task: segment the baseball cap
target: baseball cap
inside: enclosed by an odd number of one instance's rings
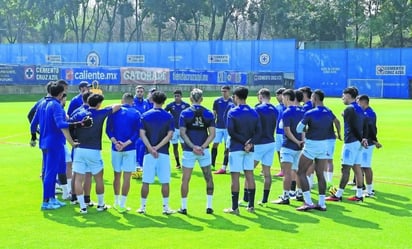
[[[78,86],[79,88],[79,89],[83,87],[90,87],[93,85],[91,84],[86,81],[81,81]]]

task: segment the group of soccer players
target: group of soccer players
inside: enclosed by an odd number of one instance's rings
[[[366,176],[366,197],[373,197],[371,159],[373,148],[382,146],[377,139],[376,115],[369,105],[369,98],[365,95],[358,96],[358,90],[352,86],[343,90],[342,101],[347,106],[343,113],[344,127],[344,143],[342,151],[342,175],[338,189],[330,188],[331,196],[326,197],[327,185],[332,183],[333,159],[336,138],[341,139],[340,123],[331,110],[324,106],[323,101],[325,97],[323,91],[318,89],[313,91],[307,86],[296,90],[281,88],[276,91],[277,106],[271,104],[271,92],[265,87],[258,91],[258,103],[253,107],[245,103],[250,93],[247,87],[237,87],[232,94],[229,85],[221,88],[222,97],[215,99],[212,110],[202,105],[203,91],[197,88],[190,91],[190,104],[182,100],[183,94],[181,90],[174,90],[174,100],[164,107],[167,98],[166,94],[153,88],[149,92],[148,99],[144,98],[145,88],[137,85],[135,95],[125,92],[120,103],[102,108],[103,95],[90,92],[90,84],[82,81],[79,85],[79,94],[71,100],[67,113],[63,110],[68,84],[62,80],[47,84],[48,95],[39,101],[29,113],[33,147],[39,133],[39,145],[43,154],[42,176],[44,193],[41,210],[58,209],[67,204],[55,198],[55,179],[63,186],[63,199],[80,205],[80,213],[88,213],[87,208],[96,205],[90,200],[91,176],[96,180],[97,211],[104,211],[109,207],[104,200],[103,161],[101,157],[103,125],[107,118],[106,133],[111,142],[111,162],[114,173],[113,187],[114,193],[114,208],[121,213],[131,210],[126,205],[132,175],[142,171],[141,203],[137,213],[145,213],[150,184],[154,183],[156,176],[161,184],[163,215],[176,212],[169,207],[169,185],[171,174],[169,143],[172,143],[177,169],[182,169],[181,195],[181,205],[177,212],[188,214],[188,200],[189,184],[193,169],[197,161],[202,170],[206,185],[206,214],[213,214],[212,200],[214,189],[212,172],[216,164],[218,145],[223,142],[225,146],[222,167],[213,173],[218,174],[231,173],[232,206],[223,211],[227,213],[240,214],[239,206],[245,205],[248,212],[254,212],[256,188],[254,169],[261,162],[264,183],[262,199],[256,203],[262,206],[267,205],[272,182],[271,167],[277,150],[281,169],[278,176],[284,176],[282,193],[274,204],[290,204],[291,197],[305,203],[297,211],[317,210],[326,211],[325,201],[340,201],[352,167],[355,174],[357,187],[356,195],[347,199],[351,201],[363,201],[363,180]],[[315,206],[310,194],[314,172],[317,177],[320,198]],[[239,202],[241,172],[245,176],[243,200]],[[66,140],[74,148],[70,152],[66,145]],[[182,161],[179,155],[179,143],[182,147]]]

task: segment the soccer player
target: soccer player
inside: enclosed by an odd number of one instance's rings
[[[140,85],[139,85],[135,87],[134,107],[142,114],[151,109],[151,105],[148,100],[144,99],[145,91],[144,87]],[[142,171],[143,159],[145,152],[145,147],[142,141],[139,137],[136,141],[136,171]],[[133,174],[132,177],[134,177]]]
[[[278,119],[276,124],[275,145],[275,149],[277,152],[279,164],[281,165],[280,158],[280,150],[282,146],[284,133],[283,126],[280,125],[282,121],[282,117],[283,113],[286,109],[285,105],[283,104],[282,97],[282,93],[287,89],[282,87],[282,88],[277,89],[276,94],[276,98],[278,102],[278,105],[274,106],[277,108],[278,112]],[[279,173],[274,176],[278,177],[283,177],[284,175],[282,169]]]
[[[361,167],[364,174],[365,175],[366,187],[367,192],[365,196],[368,197],[374,197],[375,193],[373,187],[373,172],[371,167],[372,157],[373,151],[375,147],[379,149],[383,146],[378,142],[377,135],[377,129],[376,122],[377,118],[376,114],[369,104],[369,97],[366,95],[359,95],[357,102],[364,112],[367,117],[368,131],[367,135],[368,143],[368,147],[362,151],[362,160]]]
[[[60,169],[65,167],[65,151],[64,147],[66,140],[73,146],[77,146],[79,143],[74,142],[69,133],[69,124],[66,120],[65,113],[61,101],[65,92],[65,88],[62,84],[54,83],[50,87],[50,97],[46,97],[39,105],[31,123],[30,129],[32,135],[31,144],[34,145],[36,140],[36,134],[38,127],[41,135],[39,142],[39,146],[42,150],[43,154],[43,202],[41,206],[41,210],[52,210],[66,205],[66,204],[55,199],[55,184],[57,175]]]
[[[174,129],[173,118],[169,113],[165,111],[162,107],[167,97],[162,91],[155,91],[152,95],[152,100],[154,104],[153,108],[142,115],[140,133],[141,138],[146,147],[146,153],[143,162],[143,175],[141,191],[141,205],[137,212],[144,214],[146,211],[146,203],[149,190],[149,185],[153,183],[156,175],[162,185],[161,190],[163,198],[163,214],[169,215],[175,212],[169,208],[169,185],[171,174],[170,168],[169,147],[169,142],[172,137]]]
[[[311,100],[312,91],[310,87],[306,86],[298,89],[303,95],[303,100],[302,98],[303,103],[304,103],[302,107],[304,112],[306,112],[312,109],[313,108],[313,104]]]
[[[130,187],[130,183],[131,173],[135,171],[136,153],[135,143],[139,135],[140,123],[140,114],[133,106],[133,95],[130,93],[125,93],[122,97],[122,105],[121,110],[109,116],[106,125],[106,134],[112,142],[112,164],[114,172],[113,188],[115,197],[114,208],[121,213],[125,212],[129,210],[125,205]],[[121,186],[121,183],[122,172],[123,174],[123,182]]]
[[[254,166],[253,157],[253,147],[260,136],[262,128],[258,113],[252,108],[245,103],[248,95],[248,89],[245,87],[237,87],[234,92],[234,99],[237,105],[228,112],[227,125],[228,132],[231,138],[230,145],[229,161],[231,174],[232,207],[223,210],[226,213],[239,214],[238,202],[239,200],[239,182],[240,172],[243,171],[247,182],[248,192],[248,202],[247,212],[254,212],[255,184],[253,173]]]
[[[191,107],[182,111],[180,118],[180,133],[184,141],[183,160],[182,159],[183,171],[181,189],[181,208],[177,211],[182,214],[187,214],[187,198],[189,190],[189,183],[195,163],[198,162],[202,170],[203,175],[206,182],[206,193],[207,197],[206,212],[208,214],[213,214],[212,203],[212,198],[214,189],[214,185],[211,172],[211,157],[209,149],[209,144],[213,141],[215,134],[215,122],[213,113],[201,105],[203,98],[203,91],[194,87],[190,94]]]
[[[216,120],[216,134],[213,145],[211,153],[212,159],[212,168],[216,167],[215,166],[218,149],[218,145],[223,142],[225,143],[224,158],[223,163],[221,169],[217,170],[215,174],[226,174],[226,169],[228,162],[228,150],[226,147],[226,143],[228,135],[228,132],[226,128],[226,122],[225,124],[224,114],[226,110],[228,105],[233,102],[230,96],[230,87],[228,86],[221,87],[221,92],[222,96],[216,99],[215,100],[213,106],[213,110]]]
[[[84,189],[83,185],[86,172],[91,172],[94,178],[96,185],[96,193],[98,200],[97,211],[105,211],[108,207],[104,201],[104,185],[103,178],[104,168],[101,154],[102,144],[102,134],[104,121],[109,115],[116,112],[121,108],[121,104],[100,108],[104,99],[103,95],[97,94],[91,94],[88,99],[88,104],[89,106],[88,111],[93,120],[93,125],[87,128],[83,127],[77,128],[76,131],[77,139],[80,143],[78,147],[74,149],[73,170],[76,174],[75,183],[75,190],[80,207],[80,214],[87,214],[87,205],[84,198]]]
[[[321,90],[317,89],[312,94],[311,98],[314,108],[306,112],[302,120],[298,124],[296,129],[298,133],[302,133],[305,129],[305,143],[301,154],[299,158],[298,170],[298,174],[300,185],[303,191],[304,205],[296,209],[299,211],[306,211],[312,209],[316,209],[322,211],[326,211],[325,197],[326,187],[326,182],[323,174],[327,164],[328,156],[329,134],[334,133],[333,129],[334,121],[336,117],[332,112],[323,105],[324,94]],[[314,166],[318,181],[319,200],[318,205],[314,205],[311,198],[309,180],[307,177],[307,170],[314,165]]]
[[[304,139],[302,134],[296,132],[296,128],[298,124],[302,118],[304,113],[303,110],[296,105],[296,96],[295,91],[291,89],[286,89],[288,90],[283,91],[282,96],[283,103],[286,107],[286,109],[282,115],[282,120],[280,124],[283,128],[284,132],[283,144],[280,150],[280,159],[281,163],[282,171],[284,175],[283,184],[283,193],[278,200],[272,201],[272,203],[279,204],[290,204],[289,193],[291,189],[292,175],[292,170],[297,172],[298,166],[298,162],[299,156],[301,152],[304,141],[302,140]]]
[[[261,205],[265,205],[267,203],[272,181],[270,170],[273,162],[275,147],[274,133],[276,128],[276,123],[279,115],[276,107],[269,103],[271,98],[269,89],[265,88],[259,89],[258,95],[260,104],[254,108],[259,115],[260,119],[262,128],[262,132],[260,137],[256,142],[254,148],[254,160],[255,168],[261,161],[264,180],[264,187],[262,200],[257,204]]]
[[[180,141],[182,145],[182,148],[184,142],[181,137],[180,134],[179,127],[179,123],[180,115],[182,111],[190,106],[190,105],[182,100],[182,91],[178,89],[174,91],[174,101],[168,104],[165,108],[166,111],[171,113],[174,119],[174,122],[175,130],[172,137],[171,141],[173,148],[174,155],[176,162],[176,169],[180,169],[181,168],[179,156],[178,146]]]
[[[93,86],[86,81],[81,81],[78,86],[79,90],[79,94],[73,97],[70,102],[67,113],[70,117],[71,116],[74,110],[83,105],[82,94],[86,92],[90,91],[90,87]]]
[[[358,94],[357,88],[353,87],[349,87],[344,89],[342,96],[342,100],[345,105],[347,105],[343,113],[344,123],[344,144],[342,150],[342,175],[340,181],[339,187],[336,193],[326,198],[327,201],[341,201],[345,186],[348,182],[350,170],[352,168],[355,174],[357,187],[356,195],[348,198],[349,201],[357,201],[355,202],[363,201],[363,174],[360,166],[362,153],[362,147],[367,147],[368,143],[367,138],[367,126],[365,118],[366,118],[361,107],[356,102],[356,98]]]

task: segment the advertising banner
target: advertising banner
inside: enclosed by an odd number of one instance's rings
[[[253,74],[253,79],[252,84],[259,85],[283,85],[284,83],[284,73],[282,72],[259,72]]]
[[[170,74],[170,70],[166,68],[150,68],[130,67],[120,67],[121,77],[120,84],[169,84]]]
[[[90,83],[96,79],[100,84],[109,84],[114,85],[120,83],[120,68],[114,68],[92,67],[88,67],[86,68],[61,68],[61,78],[65,80],[70,84],[76,85],[83,81],[87,81]]]

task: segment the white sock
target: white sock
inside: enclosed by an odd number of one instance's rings
[[[358,197],[362,197],[363,195],[363,189],[361,188],[357,188],[356,192],[356,196]]]
[[[68,196],[69,194],[67,184],[63,184],[65,185],[61,185],[62,191],[62,197],[64,198]]]
[[[319,195],[319,199],[318,204],[319,206],[323,207],[327,206],[325,204],[325,195]]]
[[[81,209],[86,208],[86,205],[84,200],[84,196],[83,194],[81,195],[77,195],[77,199],[79,203]]]
[[[296,195],[302,195],[302,189],[301,188],[297,188],[296,193]]]
[[[372,193],[373,189],[373,184],[368,184],[370,185],[366,185],[367,193]]]
[[[324,171],[323,174],[325,180],[328,184],[330,182],[328,173],[330,172]]]
[[[333,181],[333,172],[328,172],[327,175],[328,173],[328,178],[330,183],[334,182]]]
[[[168,204],[169,202],[169,198],[168,197],[164,197],[163,200],[163,210],[168,210],[169,208]]]
[[[226,165],[222,165],[222,168],[220,169],[226,170],[227,166]]]
[[[120,207],[124,208],[125,207],[126,199],[127,201],[127,196],[122,195],[120,198]]]
[[[285,199],[289,199],[289,190],[283,190],[283,198]]]
[[[187,209],[187,197],[183,198],[181,200],[181,208],[183,209]]]
[[[213,197],[212,199],[213,196],[211,195],[207,195],[207,206],[205,207],[210,208],[212,208],[212,201]]]
[[[98,202],[98,206],[103,206],[104,204],[104,194],[97,194]]]
[[[306,176],[309,184],[309,189],[312,189],[313,183],[313,181],[310,176]]]
[[[302,193],[304,194],[303,195],[305,203],[309,205],[313,205],[312,199],[311,198],[310,191],[306,191]]]
[[[147,198],[141,198],[141,209],[145,209],[146,207]]]
[[[335,195],[337,197],[342,197],[344,190],[340,188],[339,187]]]
[[[68,193],[71,194],[72,194],[72,188],[71,187],[72,183],[72,179],[70,178],[68,179],[67,180],[67,185]]]
[[[119,200],[119,195],[115,195],[114,198],[115,196],[115,202],[113,202],[117,205],[119,205],[120,201]]]

